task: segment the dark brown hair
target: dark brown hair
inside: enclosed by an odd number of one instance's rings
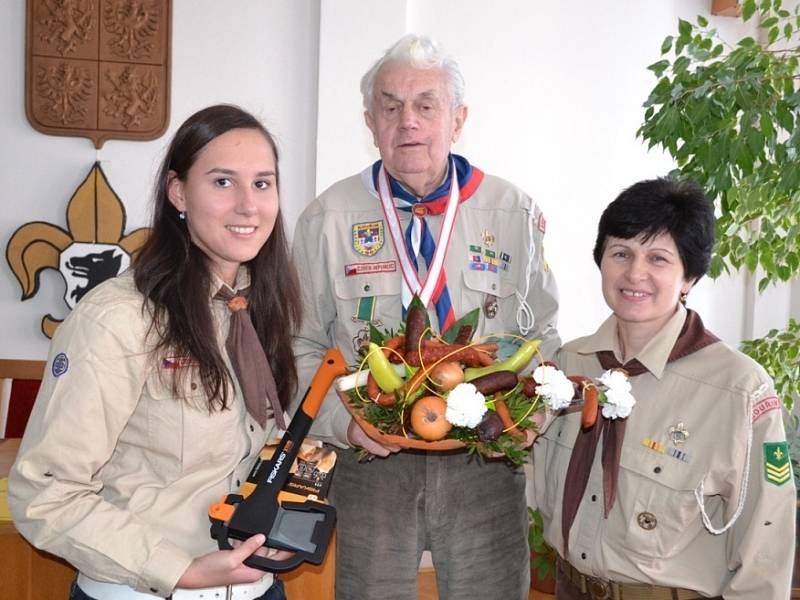
[[[276,168],[276,184],[279,184],[278,153],[273,137],[256,118],[240,108],[228,105],[215,105],[195,113],[181,125],[170,144],[157,176],[154,193],[154,210],[151,235],[134,260],[134,278],[137,289],[150,301],[151,321],[150,333],[156,336],[155,356],[165,352],[192,358],[209,401],[209,409],[227,407],[231,378],[219,348],[209,299],[211,282],[210,261],[203,251],[191,241],[187,227],[168,198],[168,182],[170,170],[183,182],[203,147],[214,139],[233,129],[255,129],[261,132],[273,150]],[[286,407],[297,385],[297,375],[291,346],[292,336],[300,324],[301,314],[297,275],[291,261],[280,209],[271,235],[255,257],[246,263],[251,282],[248,311],[275,376],[281,405]]]

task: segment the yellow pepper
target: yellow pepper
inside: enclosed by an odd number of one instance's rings
[[[403,385],[403,380],[396,372],[381,348],[377,344],[370,342],[367,358],[367,362],[370,371],[381,390],[385,393],[392,393]]]
[[[525,341],[509,358],[484,367],[468,368],[464,370],[464,376],[466,383],[484,375],[500,371],[509,371],[518,372],[529,363],[541,344],[541,340],[537,339]]]

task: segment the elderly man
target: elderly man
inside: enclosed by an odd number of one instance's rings
[[[302,213],[294,236],[294,254],[304,288],[304,324],[295,344],[302,390],[315,370],[325,348],[336,345],[353,364],[372,324],[381,329],[397,329],[410,299],[417,293],[429,309],[432,325],[441,331],[472,308],[483,309],[476,336],[505,331],[542,339],[544,355],[551,355],[560,344],[556,330],[557,291],[542,254],[544,217],[530,198],[509,183],[484,173],[450,150],[460,135],[468,113],[463,101],[464,83],[457,64],[427,38],[409,35],[397,42],[362,78],[365,118],[382,158],[359,174],[335,183]],[[419,453],[383,446],[368,438],[332,393],[317,419],[313,433],[340,447],[360,447],[381,459],[359,462],[356,452],[340,452],[332,493],[339,514],[336,589],[338,599],[416,599],[416,575],[422,551],[431,550],[441,599],[527,599],[529,564],[524,472],[500,460],[479,460],[464,453]]]

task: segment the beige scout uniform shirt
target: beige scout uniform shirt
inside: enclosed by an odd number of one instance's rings
[[[303,393],[327,347],[338,347],[349,364],[358,364],[357,349],[368,337],[368,323],[355,318],[361,298],[375,297],[374,325],[380,329],[398,329],[402,316],[400,267],[378,197],[367,189],[359,174],[336,183],[305,209],[298,222],[294,237],[294,259],[299,272],[304,306],[303,326],[294,344],[299,374],[299,391]],[[473,195],[459,206],[445,264],[449,291],[456,319],[477,307],[483,307],[489,297],[497,297],[497,314],[491,320],[481,313],[475,338],[491,332],[518,332],[517,315],[519,304],[516,294],[524,295],[532,310],[533,327],[526,337],[543,339],[542,353],[551,357],[560,343],[555,327],[557,312],[557,290],[554,277],[546,266],[543,254],[544,219],[540,211],[530,198],[513,185],[496,177],[486,175]],[[332,390],[323,404],[312,428],[313,436],[346,448],[346,432],[351,418]],[[368,250],[361,249],[357,239],[359,226],[373,223],[380,232],[380,241]],[[496,270],[477,270],[470,267],[477,257],[488,265],[489,260],[495,260]],[[426,220],[437,240],[442,217],[427,215]],[[410,218],[409,212],[398,211],[403,232]],[[529,286],[526,277],[529,249],[533,252]],[[431,302],[429,313],[432,325],[437,328],[435,308]],[[300,394],[295,400],[295,408],[302,398]]]
[[[607,519],[603,518],[601,439],[586,490],[570,532],[568,561],[585,574],[621,582],[636,582],[692,589],[706,595],[731,599],[772,600],[788,598],[794,553],[795,491],[792,479],[780,486],[766,481],[764,471],[764,443],[785,440],[780,409],[768,374],[749,358],[719,342],[669,364],[665,363],[685,320],[686,311],[682,308],[636,358],[650,371],[630,380],[636,404],[628,421],[621,455],[617,499]],[[580,422],[580,412],[558,418],[534,446],[535,498],[546,522],[545,538],[563,555],[561,519],[565,475]],[[594,352],[611,349],[620,358],[616,320],[612,315],[593,335],[570,342],[559,352],[559,365],[565,373],[598,376],[603,372]],[[730,530],[715,536],[704,527],[694,489],[703,481],[705,508],[714,528],[721,528],[737,513],[741,485],[748,483],[743,509]],[[678,435],[669,429],[686,431],[689,437],[682,445],[672,442]],[[753,432],[749,465],[746,461],[748,436]]]
[[[168,596],[193,558],[218,549],[209,532],[208,507],[244,481],[255,458],[274,426],[271,421],[266,432],[248,415],[237,381],[227,410],[209,413],[202,385],[193,377],[185,379],[185,399],[173,397],[170,380],[173,373],[161,356],[153,357],[144,342],[150,319],[142,311],[142,299],[129,274],[105,282],[87,294],[58,329],[52,341],[46,374],[9,479],[9,504],[17,528],[33,545],[63,557],[92,579],[125,584],[140,591]],[[212,310],[222,351],[230,368],[224,348],[230,314],[223,301],[214,301]]]

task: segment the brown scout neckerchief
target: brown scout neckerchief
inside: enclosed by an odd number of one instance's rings
[[[267,420],[267,406],[265,400],[268,399],[278,427],[282,430],[286,428],[282,410],[278,396],[277,388],[269,362],[253,325],[248,311],[247,290],[240,290],[234,293],[227,285],[223,285],[214,298],[225,300],[231,313],[230,326],[226,342],[227,351],[244,396],[246,407],[251,416],[265,429]]]

